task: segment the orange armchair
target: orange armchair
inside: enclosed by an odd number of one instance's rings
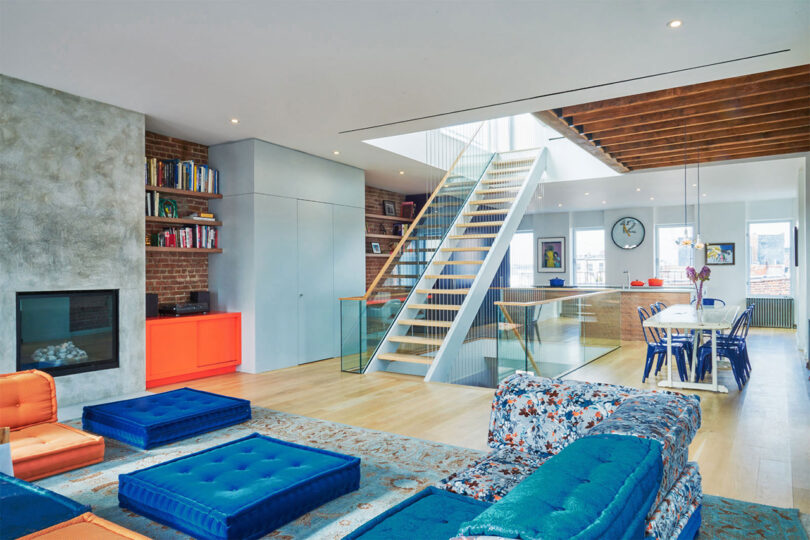
[[[57,404],[53,377],[37,369],[0,375],[0,426],[10,427],[11,454],[15,477],[30,481],[100,462],[104,456],[104,439],[99,437],[57,422]]]

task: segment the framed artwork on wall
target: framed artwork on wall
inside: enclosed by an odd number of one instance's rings
[[[735,243],[706,243],[705,249],[706,263],[708,265],[735,265]]]
[[[537,255],[538,259],[537,264],[537,272],[561,273],[565,272],[565,262],[566,258],[565,249],[565,237],[547,237],[537,239],[538,244]]]
[[[385,216],[397,216],[395,202],[390,200],[383,200],[383,212]]]

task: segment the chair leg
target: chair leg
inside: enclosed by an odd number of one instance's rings
[[[652,351],[648,351],[646,358],[645,363],[642,380],[642,383],[644,383],[649,375],[650,370],[651,370],[655,355]]]
[[[657,376],[666,360],[666,353],[662,352],[656,354],[657,358],[658,358],[655,371],[655,375]]]

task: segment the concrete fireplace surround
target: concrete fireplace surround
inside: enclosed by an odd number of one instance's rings
[[[144,115],[0,75],[0,373],[16,371],[16,335],[15,292],[104,289],[119,289],[119,368],[56,377],[57,397],[60,405],[95,400],[142,391],[145,385],[144,304],[145,279],[143,162],[144,150]]]

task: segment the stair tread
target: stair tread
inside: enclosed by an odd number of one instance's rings
[[[489,227],[499,226],[503,225],[504,221],[490,221],[486,222],[482,222],[461,224],[457,224],[456,227],[463,228]]]
[[[457,240],[476,239],[492,239],[496,238],[497,234],[493,233],[487,233],[485,234],[475,234],[453,235],[448,236],[451,239]]]
[[[479,265],[483,264],[483,260],[464,260],[462,261],[433,261],[433,264],[446,265]]]
[[[430,338],[415,336],[390,336],[388,339],[389,341],[397,343],[402,343],[417,344],[428,345],[441,346],[444,340],[437,338]]]
[[[483,195],[492,194],[503,193],[517,191],[520,189],[520,186],[513,186],[515,187],[500,188],[496,188],[476,190],[474,193]]]
[[[382,353],[378,355],[378,358],[382,360],[393,361],[399,361],[416,363],[425,364],[429,365],[432,364],[432,357],[427,357],[407,354],[399,353]]]
[[[504,204],[514,202],[516,198],[496,198],[492,199],[482,199],[473,201],[469,201],[471,205],[477,205],[500,204]]]
[[[460,305],[438,304],[408,304],[406,307],[410,309],[422,309],[437,310],[456,311],[460,310],[461,306]]]
[[[530,157],[526,158],[509,159],[500,161],[493,161],[492,166],[496,167],[504,165],[512,165],[516,164],[525,163],[531,164],[535,161],[535,157]]]
[[[465,274],[460,274],[438,275],[432,274],[430,275],[426,275],[425,278],[430,279],[475,279],[477,275]]]
[[[512,174],[520,172],[524,172],[530,170],[531,167],[527,166],[522,167],[498,168],[491,168],[487,172],[488,175],[493,174],[505,174],[509,173]]]
[[[473,252],[488,251],[492,248],[485,246],[479,247],[472,247],[450,248],[442,248],[441,251],[444,252]]]
[[[503,184],[518,183],[522,184],[524,177],[517,177],[515,178],[502,178],[488,179],[482,180],[482,184],[490,185]]]
[[[495,209],[493,210],[479,210],[467,212],[464,213],[464,216],[471,216],[488,215],[503,214],[507,214],[511,209]]]
[[[400,319],[397,323],[401,325],[414,326],[433,327],[442,328],[449,328],[453,325],[451,321],[437,321],[425,319]]]
[[[422,294],[437,294],[460,295],[465,295],[469,293],[469,289],[418,289],[414,292]]]

